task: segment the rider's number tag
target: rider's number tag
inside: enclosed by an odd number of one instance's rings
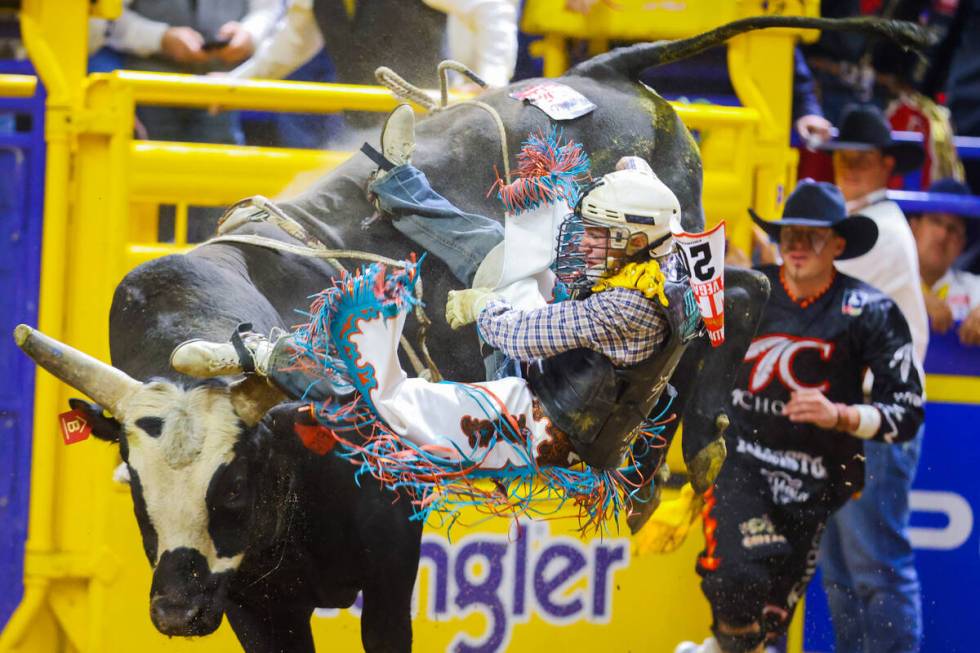
[[[549,80],[545,80],[516,90],[510,93],[510,97],[530,103],[542,110],[551,118],[556,121],[569,120],[585,115],[596,109],[596,105],[583,95],[569,86]]]
[[[675,233],[674,237],[685,257],[691,274],[690,279],[693,291],[706,326],[711,344],[716,347],[724,343],[724,280],[725,238],[724,221],[709,231],[692,235],[685,232]]]

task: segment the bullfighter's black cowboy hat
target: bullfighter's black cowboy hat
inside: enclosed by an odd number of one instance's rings
[[[836,258],[840,260],[853,258],[866,253],[874,246],[878,236],[878,227],[872,219],[862,215],[848,216],[844,199],[840,190],[832,184],[808,179],[801,182],[787,200],[781,220],[766,221],[750,208],[749,213],[757,225],[764,230],[774,242],[779,242],[781,227],[786,226],[825,227],[832,229],[846,240],[846,247]]]

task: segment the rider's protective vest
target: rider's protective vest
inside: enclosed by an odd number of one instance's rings
[[[702,332],[699,310],[686,274],[664,281],[664,292],[669,302],[665,310],[669,326],[669,334],[661,349],[636,365],[618,368],[603,354],[587,348],[574,349],[545,359],[530,367],[528,378],[529,385],[553,425],[567,434],[578,456],[592,467],[603,469],[620,467],[636,429],[655,407],[688,344]]]

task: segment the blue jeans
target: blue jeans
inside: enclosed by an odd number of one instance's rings
[[[909,519],[909,494],[920,454],[922,429],[913,440],[897,445],[874,442],[865,442],[866,470],[865,487],[859,499],[850,501],[829,519],[822,541],[820,563],[835,633],[835,653],[913,653],[918,651],[922,630],[920,587],[907,530]]]
[[[491,249],[503,240],[504,230],[502,225],[491,218],[462,211],[432,189],[424,173],[410,164],[394,167],[380,179],[371,183],[368,190],[378,196],[380,209],[393,217],[392,224],[394,228],[432,255],[443,261],[460,281],[468,286],[480,264]]]

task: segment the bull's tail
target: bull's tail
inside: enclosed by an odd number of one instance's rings
[[[767,28],[790,28],[823,29],[868,32],[890,39],[904,49],[920,51],[932,44],[933,38],[929,30],[910,22],[871,17],[835,19],[794,16],[774,16],[770,15],[740,19],[687,39],[642,43],[618,49],[599,55],[572,68],[567,74],[597,78],[613,76],[635,79],[644,69],[684,59],[721,44],[733,37],[746,32]]]

